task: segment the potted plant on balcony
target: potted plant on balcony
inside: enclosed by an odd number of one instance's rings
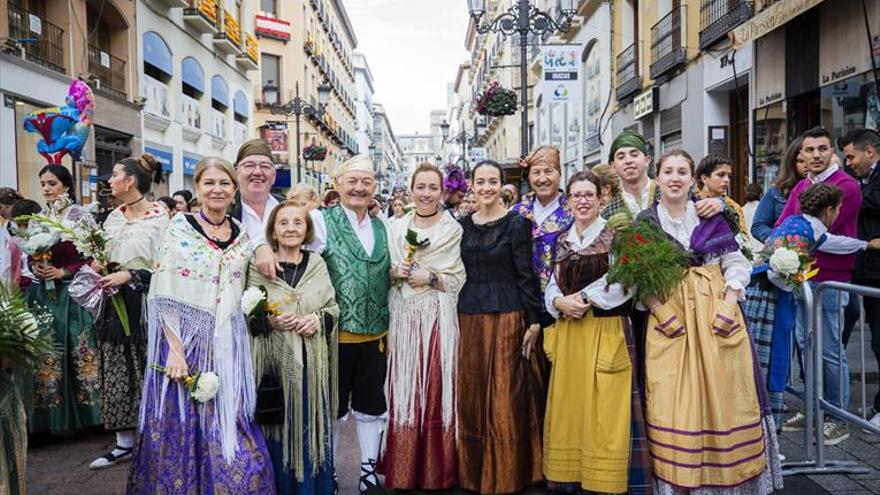
[[[513,90],[502,88],[497,81],[493,81],[483,94],[478,96],[476,100],[476,110],[480,115],[493,116],[502,116],[513,115],[516,111],[517,100],[516,94]]]
[[[311,143],[305,147],[302,151],[303,159],[307,161],[321,161],[325,159],[327,152],[327,148],[315,143]]]

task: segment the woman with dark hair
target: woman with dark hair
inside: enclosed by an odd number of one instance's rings
[[[175,200],[171,197],[167,196],[161,196],[156,198],[156,202],[164,206],[170,219],[177,213],[177,204]]]
[[[504,207],[501,198],[503,172],[501,166],[492,161],[482,161],[472,170],[473,186],[480,209],[461,220],[463,231],[461,254],[466,273],[466,281],[459,295],[458,308],[460,326],[459,367],[457,390],[459,484],[463,489],[484,493],[514,493],[528,485],[542,480],[541,414],[545,397],[539,362],[532,348],[541,331],[540,316],[542,305],[540,284],[532,260],[532,222],[525,217]]]
[[[777,319],[777,303],[778,289],[768,282],[766,273],[757,267],[745,292],[745,300],[743,304],[743,311],[755,345],[755,349],[763,378],[767,384],[774,336],[777,342],[782,342],[781,337],[789,332],[782,319]],[[778,176],[773,186],[768,189],[758,204],[750,231],[756,241],[765,242],[772,231],[787,202],[791,190],[806,175],[806,164],[801,155],[801,146],[802,138],[796,138],[788,147]],[[770,403],[776,425],[779,429],[784,426],[781,421],[784,405],[784,390],[774,385],[768,389]]]
[[[333,493],[334,471],[331,435],[333,411],[331,405],[334,401],[331,373],[335,373],[337,341],[336,324],[339,317],[339,310],[327,266],[322,257],[300,248],[313,239],[313,225],[307,208],[298,205],[298,201],[289,199],[280,203],[269,213],[265,236],[282,268],[275,280],[267,279],[251,260],[247,283],[249,287],[261,287],[266,290],[269,302],[277,307],[277,314],[255,316],[250,323],[254,376],[257,387],[255,421],[261,425],[273,467],[277,491],[281,494],[319,495]]]
[[[646,334],[645,388],[646,392],[646,419],[656,495],[668,495],[697,492],[705,494],[730,495],[743,493],[765,495],[783,486],[775,427],[763,385],[756,376],[752,346],[738,301],[751,273],[751,265],[741,252],[732,227],[724,217],[700,218],[690,192],[695,180],[693,160],[684,150],[673,150],[663,154],[658,161],[656,181],[660,189],[659,202],[638,215],[637,221],[646,222],[663,233],[688,261],[683,276],[664,301],[652,296],[643,302],[650,310]]]
[[[574,219],[572,227],[559,238],[554,270],[545,292],[545,306],[557,322],[545,330],[544,349],[552,364],[544,430],[543,470],[549,486],[567,492],[629,493],[636,494],[651,493],[650,461],[647,455],[644,418],[636,377],[635,353],[632,329],[626,314],[630,311],[630,304],[617,304],[625,289],[619,284],[607,284],[603,278],[609,268],[611,248],[615,233],[601,216],[601,180],[590,171],[581,171],[572,176],[567,185],[566,194]]]
[[[193,196],[191,192],[187,190],[178,190],[171,196],[175,203],[177,212],[190,212],[190,204],[193,198]]]
[[[68,291],[71,279],[87,261],[78,251],[73,242],[65,240],[57,240],[48,251],[30,249],[28,267],[37,280],[30,284],[26,293],[29,304],[46,307],[54,315],[51,327],[57,350],[43,358],[35,373],[33,406],[28,423],[30,433],[53,431],[72,431],[100,424],[100,383],[99,362],[93,329],[93,318],[87,310],[73,301]],[[43,214],[68,226],[80,221],[93,221],[87,210],[75,204],[75,189],[73,177],[67,169],[60,165],[47,165],[40,172],[40,182],[46,205]],[[32,221],[27,231],[31,241],[47,231]]]
[[[100,279],[99,284],[106,290],[118,291],[122,298],[128,318],[129,335],[127,335],[118,315],[109,300],[105,300],[101,313],[96,319],[95,326],[100,358],[102,414],[105,429],[116,432],[116,445],[111,451],[96,459],[88,466],[92,469],[105,468],[130,460],[138,418],[146,355],[146,322],[141,318],[154,264],[162,238],[169,223],[169,217],[163,205],[157,202],[150,202],[145,198],[161,171],[161,166],[151,154],[145,154],[138,158],[125,158],[116,163],[108,183],[111,195],[120,206],[111,211],[103,224],[108,240],[109,266],[101,266],[95,261],[91,266],[97,272],[110,273]]]

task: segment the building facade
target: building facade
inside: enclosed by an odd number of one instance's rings
[[[380,192],[384,189],[389,189],[395,185],[402,184],[407,180],[403,174],[401,149],[384,107],[378,103],[373,103],[373,146],[370,150],[376,173]]]
[[[79,162],[73,163],[70,156],[63,158],[63,164],[71,170],[76,180],[76,196],[88,202],[95,193],[97,176],[109,173],[117,159],[140,153],[143,149],[140,110],[137,55],[140,49],[134,2],[118,0],[73,0],[66,2],[46,0],[0,0],[0,92],[3,102],[0,115],[0,185],[16,188],[27,198],[41,200],[38,172],[48,162],[36,151],[41,135],[24,131],[23,120],[31,111],[63,105],[72,81],[81,78],[91,86],[95,100],[93,126]]]
[[[256,0],[143,0],[137,2],[139,48],[137,59],[143,108],[143,128],[144,150],[154,154],[169,172],[168,184],[171,191],[179,189],[192,189],[196,163],[204,156],[220,156],[231,161],[235,159],[239,145],[252,137],[253,101],[249,72],[258,69],[259,47],[253,31]]]
[[[355,71],[355,80],[356,92],[355,96],[356,118],[355,138],[359,151],[363,152],[373,146],[374,126],[373,99],[374,90],[372,74],[364,54],[355,51],[353,60]]]
[[[261,0],[257,23],[257,35],[261,37],[261,77],[252,79],[257,109],[255,123],[257,130],[272,143],[280,165],[276,188],[285,189],[297,181],[296,116],[272,113],[273,107],[292,101],[298,96],[316,110],[320,107],[318,89],[324,83],[332,89],[327,106],[317,111],[300,116],[300,152],[311,144],[326,149],[323,159],[301,160],[302,181],[324,188],[328,184],[335,167],[359,151],[356,135],[356,92],[354,54],[357,42],[351,23],[341,0]]]

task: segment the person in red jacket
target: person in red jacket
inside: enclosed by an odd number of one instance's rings
[[[830,228],[828,233],[850,237],[857,237],[857,227],[862,198],[859,183],[837,165],[831,163],[834,152],[831,136],[824,128],[814,127],[803,134],[802,155],[806,161],[807,177],[801,180],[792,190],[787,203],[775,225],[779,226],[788,216],[800,213],[799,194],[813,184],[822,183],[836,186],[842,190],[844,199],[839,215]],[[849,407],[849,371],[846,354],[839,344],[841,335],[840,314],[848,304],[849,294],[835,291],[827,291],[814,303],[822,306],[824,397],[831,403],[845,409]],[[815,257],[819,273],[809,281],[814,290],[820,282],[829,281],[851,282],[856,259],[856,254],[841,255],[817,252]],[[825,445],[834,445],[848,438],[850,434],[847,424],[830,418],[824,425]],[[798,300],[796,335],[799,348],[804,349],[804,321],[803,300]],[[804,420],[803,414],[798,413],[783,424],[783,431],[803,430]],[[844,382],[841,388],[841,374]]]

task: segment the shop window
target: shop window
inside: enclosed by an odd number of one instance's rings
[[[868,72],[824,87],[820,89],[821,125],[830,131],[835,138],[842,136],[856,128],[868,128],[875,129],[880,127],[880,100],[874,80],[870,76]]]
[[[754,134],[755,147],[754,145],[755,157],[754,182],[759,183],[765,192],[770,187],[777,177],[788,142],[786,114],[782,102],[757,109],[754,116],[755,127]]]

